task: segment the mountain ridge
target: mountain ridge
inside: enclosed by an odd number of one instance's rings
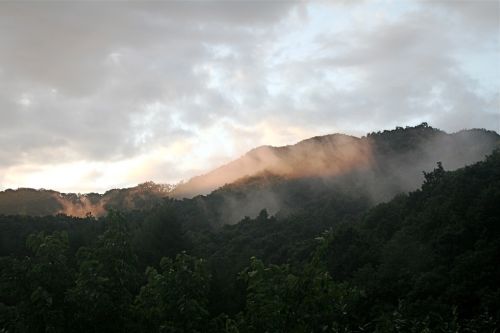
[[[317,136],[303,140],[291,145],[281,146],[276,147],[267,145],[256,147],[240,157],[205,174],[191,178],[188,182],[181,184],[172,190],[172,196],[180,198],[185,197],[192,197],[199,194],[207,194],[220,187],[233,182],[241,178],[254,175],[266,170],[279,174],[284,174],[293,177],[299,176],[303,173],[320,172],[321,166],[325,167],[324,162],[321,158],[316,158],[311,162],[310,150],[312,145],[322,141],[322,145],[339,146],[346,144],[354,145],[342,153],[351,155],[355,155],[363,159],[366,152],[367,147],[357,146],[361,139],[353,136],[338,133],[321,136]],[[296,170],[300,163],[308,163],[312,170]],[[316,164],[316,168],[311,166],[315,162],[323,165]],[[350,156],[352,159],[356,156]]]
[[[245,216],[254,216],[264,207],[274,213],[293,210],[292,206],[301,204],[289,198],[287,183],[312,188],[306,184],[309,180],[324,191],[329,192],[332,186],[339,188],[352,187],[372,198],[374,203],[390,199],[394,194],[414,189],[422,180],[422,171],[431,170],[437,161],[442,161],[447,169],[454,169],[480,160],[500,144],[500,137],[496,132],[479,129],[463,130],[450,134],[422,123],[421,125],[369,133],[365,136],[359,137],[338,133],[312,137],[290,145],[276,147],[268,145],[256,147],[231,162],[175,186],[147,182],[131,188],[109,190],[102,194],[95,193],[79,194],[24,188],[0,191],[0,214],[49,215],[63,214],[75,216],[104,215],[109,209],[122,210],[149,209],[168,197],[173,199],[192,198],[202,202],[218,199],[224,203],[217,217],[226,223],[232,223]],[[246,190],[248,178],[255,184],[261,184]],[[269,178],[265,186],[262,177]],[[212,198],[206,198],[211,193]]]

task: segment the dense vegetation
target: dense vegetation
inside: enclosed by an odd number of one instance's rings
[[[236,193],[249,186],[276,186],[291,193],[288,198],[297,209],[271,216],[264,210],[255,218],[246,218],[234,225],[213,227],[220,216],[216,209],[220,194],[191,200],[167,200],[150,211],[112,212],[102,218],[0,216],[0,330],[7,332],[337,332],[494,332],[500,321],[500,266],[500,151],[496,150],[483,161],[456,171],[445,171],[440,162],[433,171],[425,173],[422,188],[373,207],[373,201],[361,192],[326,186],[323,190],[307,191],[312,182],[282,180],[267,177],[263,180],[249,179],[242,184],[226,187],[220,190]]]

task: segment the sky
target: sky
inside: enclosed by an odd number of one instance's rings
[[[292,144],[308,137],[337,132],[359,136],[373,131],[428,122],[432,126],[451,132],[467,128],[484,128],[500,132],[500,3],[496,1],[333,0],[329,1],[226,1],[118,2],[43,2],[0,2],[0,189],[24,187],[53,189],[66,192],[103,192],[108,189],[132,186],[147,181],[175,184],[235,159],[256,146]]]

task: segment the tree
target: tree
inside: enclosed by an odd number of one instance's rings
[[[7,316],[3,319],[5,327],[10,327],[14,330],[28,331],[65,332],[67,329],[65,317],[67,307],[65,303],[65,291],[71,284],[73,280],[73,273],[68,266],[67,256],[68,248],[68,235],[64,232],[56,232],[50,235],[41,232],[29,235],[26,244],[31,251],[33,256],[22,259],[12,258],[3,258],[0,285],[0,289],[3,301],[15,306],[5,308]]]
[[[131,248],[130,239],[126,222],[120,214],[111,211],[107,217],[108,228],[103,235],[99,237],[97,244],[93,247],[81,247],[77,254],[79,270],[74,287],[69,290],[67,296],[73,307],[74,315],[74,328],[79,331],[93,331],[122,332],[131,326],[131,307],[133,296],[138,288],[139,278],[136,270],[137,264],[137,259]]]
[[[428,173],[424,171],[423,173],[424,175],[425,180],[423,186],[423,188],[436,185],[439,181],[444,176],[445,172],[441,161],[437,162],[437,167],[433,171]]]
[[[142,325],[149,331],[172,332],[205,332],[209,320],[208,299],[210,275],[208,271],[204,260],[189,256],[184,252],[177,255],[175,260],[166,257],[161,260],[159,272],[151,267],[147,267],[146,274],[148,281],[146,285],[142,287],[140,292],[136,299],[135,308]]]
[[[241,277],[247,284],[247,303],[240,325],[244,331],[253,332],[310,332],[333,331],[347,331],[352,327],[360,328],[361,322],[354,320],[350,313],[351,308],[359,296],[359,292],[345,284],[336,284],[330,277],[323,264],[322,256],[326,247],[326,242],[321,238],[321,243],[312,259],[299,272],[293,272],[289,265],[270,265],[266,267],[261,261],[255,258],[251,258],[250,267],[241,273]]]

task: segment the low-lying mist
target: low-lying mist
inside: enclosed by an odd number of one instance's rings
[[[265,172],[290,179],[320,176],[321,177],[334,177],[359,168],[368,168],[373,164],[372,147],[370,142],[355,137],[338,134],[334,134],[320,137],[316,137],[302,141],[295,145],[280,147],[263,146],[252,150],[238,159],[204,175],[195,177],[175,188],[171,195],[175,197],[191,197],[201,194],[207,194],[224,185],[232,183],[242,178]]]
[[[495,132],[478,129],[466,130],[451,134],[430,127],[425,124],[414,127],[399,127],[394,130],[372,133],[360,138],[339,134],[314,137],[289,146],[279,147],[263,146],[252,150],[243,156],[230,163],[175,187],[148,182],[132,188],[111,190],[103,194],[63,194],[55,191],[23,189],[0,192],[0,214],[48,215],[63,214],[82,217],[89,215],[102,216],[110,209],[121,210],[147,210],[162,202],[165,197],[189,200],[206,216],[210,216],[210,223],[218,225],[237,222],[246,216],[254,217],[264,208],[271,214],[286,215],[298,212],[305,207],[319,207],[344,200],[370,205],[391,199],[396,194],[417,189],[424,179],[423,172],[432,171],[440,161],[446,170],[453,170],[481,160],[499,146],[500,136]]]
[[[417,189],[424,180],[423,172],[432,171],[440,161],[446,170],[454,170],[481,160],[499,146],[500,138],[495,132],[480,130],[466,130],[451,134],[423,125],[369,134],[361,138],[337,134],[312,138],[287,147],[261,147],[253,150],[237,160],[202,176],[196,177],[174,190],[173,195],[181,197],[189,197],[198,193],[207,193],[218,187],[223,186],[208,196],[197,199],[216,203],[215,208],[222,224],[237,222],[246,216],[255,217],[264,207],[271,214],[279,214],[284,215],[297,212],[306,205],[319,205],[343,196],[372,205],[388,200],[400,193]]]

